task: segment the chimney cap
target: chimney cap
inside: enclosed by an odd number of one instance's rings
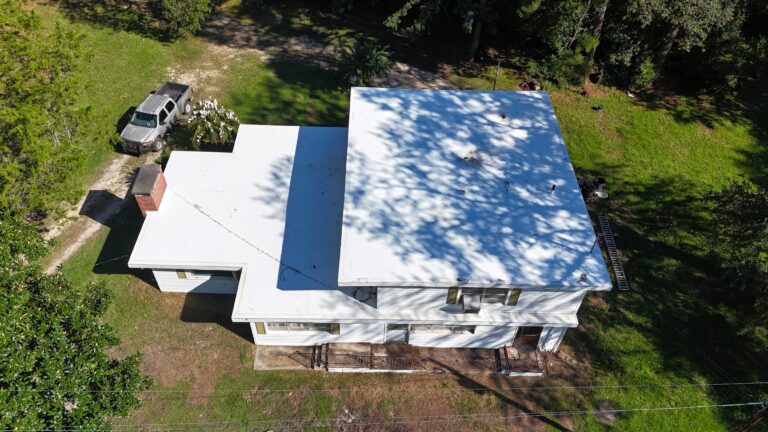
[[[161,166],[158,164],[151,164],[140,167],[132,188],[131,191],[132,195],[151,195],[155,188],[158,179],[162,172]]]

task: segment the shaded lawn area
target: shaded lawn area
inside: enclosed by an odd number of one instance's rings
[[[314,65],[301,62],[280,61],[266,65],[253,55],[233,67],[224,78],[225,82],[237,83],[216,93],[224,105],[234,110],[242,123],[251,124],[341,126],[346,127],[349,107],[349,87],[339,72],[326,70]]]
[[[359,38],[364,38],[390,48],[393,60],[428,69],[434,69],[440,61],[462,61],[469,46],[470,35],[460,31],[461,23],[442,23],[449,28],[436,27],[432,35],[412,38],[393,32],[384,25],[385,19],[398,9],[398,3],[376,2],[354,2],[354,13],[348,13],[333,11],[332,2],[318,2],[311,0],[296,0],[249,2],[258,6],[244,5],[242,0],[230,0],[224,2],[221,7],[225,11],[235,16],[241,23],[253,26],[266,47],[279,46],[289,43],[291,38],[307,37],[317,42],[341,48],[349,45]]]

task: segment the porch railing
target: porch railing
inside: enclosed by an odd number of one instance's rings
[[[421,366],[417,359],[405,356],[371,355],[346,353],[330,353],[324,352],[322,356],[315,352],[304,352],[296,351],[289,357],[308,368],[323,368],[327,369],[340,368],[355,368],[377,370],[411,370],[420,369]]]

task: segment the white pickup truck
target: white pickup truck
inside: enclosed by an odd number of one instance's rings
[[[188,85],[168,82],[161,85],[159,89],[149,94],[133,113],[130,120],[121,133],[123,151],[127,153],[141,154],[151,151],[159,151],[165,146],[165,136],[182,114],[188,114],[192,108],[192,87]]]

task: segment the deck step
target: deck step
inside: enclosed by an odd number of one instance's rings
[[[625,272],[622,265],[619,252],[616,247],[609,220],[605,213],[600,212],[598,215],[598,220],[603,236],[604,241],[614,272],[618,286],[620,291],[628,291],[629,287]]]

